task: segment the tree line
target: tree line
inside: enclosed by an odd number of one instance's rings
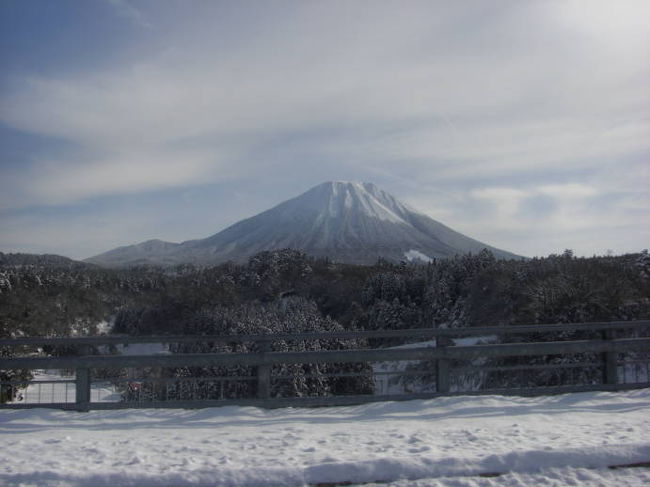
[[[523,260],[498,260],[488,251],[422,264],[379,260],[372,266],[353,265],[312,258],[299,251],[282,250],[257,254],[244,264],[227,263],[211,267],[179,266],[171,268],[137,267],[126,269],[107,269],[62,258],[0,253],[0,336],[67,336],[95,334],[101,322],[114,320],[114,332],[133,334],[170,334],[185,333],[190,323],[214,309],[241,309],[263,306],[292,297],[300,298],[320,314],[348,330],[366,330],[432,327],[458,327],[642,319],[650,317],[650,257],[647,252],[617,256],[575,257],[571,251],[546,257]]]
[[[107,269],[59,257],[0,253],[0,337],[37,336],[73,336],[99,333],[102,323],[112,322],[112,333],[171,335],[266,334],[308,331],[381,330],[435,327],[443,328],[644,319],[650,318],[650,257],[647,251],[619,256],[575,257],[570,250],[543,258],[520,260],[498,260],[488,251],[424,263],[378,261],[372,266],[343,264],[325,259],[314,259],[301,252],[288,249],[257,254],[243,264],[229,263],[211,267],[179,266],[170,268],[138,267],[127,269]],[[286,366],[273,372],[290,378],[276,387],[276,394],[308,395],[371,389],[368,379],[327,379],[331,366]],[[322,340],[309,343],[274,343],[275,350],[344,349],[358,347],[358,343]],[[168,377],[207,376],[250,374],[249,370],[203,370],[175,369],[162,372]],[[227,345],[199,344],[195,350],[181,345],[174,352],[251,350],[251,344]],[[250,381],[219,388],[221,397],[238,397],[252,393]],[[398,339],[373,341],[372,346],[388,346],[403,343]],[[206,398],[218,394],[206,384]],[[4,370],[2,380],[7,380],[8,374],[17,372]],[[0,350],[4,357],[12,352]]]

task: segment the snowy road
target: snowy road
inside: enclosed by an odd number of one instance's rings
[[[634,485],[650,485],[650,468],[607,469],[606,466],[650,462],[650,390],[617,393],[587,393],[538,398],[507,398],[496,396],[444,398],[422,401],[381,403],[353,407],[271,410],[235,407],[194,410],[140,410],[80,413],[43,410],[0,411],[0,485],[100,487],[105,486],[260,486],[301,485],[334,482],[389,482],[394,486]],[[478,475],[504,473],[496,477],[482,477]]]

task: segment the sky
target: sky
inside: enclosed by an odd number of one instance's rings
[[[372,182],[414,208],[471,237],[523,256],[542,256],[572,248],[576,255],[637,252],[650,246],[650,8],[647,0],[364,1],[72,0],[3,0],[0,4],[0,252],[59,253],[79,260],[116,247],[156,238],[175,242],[204,237],[332,179]]]

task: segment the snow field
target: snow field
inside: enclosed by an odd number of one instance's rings
[[[534,398],[490,396],[438,398],[434,400],[378,403],[351,407],[265,410],[246,407],[229,407],[198,410],[127,410],[80,413],[40,409],[0,411],[0,485],[72,487],[131,486],[296,486],[332,482],[388,482],[391,486],[649,485],[650,468],[610,470],[606,466],[650,461],[650,389],[617,393],[586,393]],[[503,473],[499,477],[479,477],[487,473]]]
[[[48,371],[44,370],[34,372],[34,377],[26,389],[21,389],[19,394],[13,402],[17,404],[66,403],[74,403],[76,399],[76,387],[74,381],[76,376],[72,375],[61,375],[59,371],[53,370]],[[97,381],[92,384],[91,393],[91,402],[120,402],[121,396],[109,381]]]

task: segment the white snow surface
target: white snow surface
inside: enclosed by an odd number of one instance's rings
[[[358,212],[368,217],[400,224],[411,225],[403,218],[407,210],[406,206],[400,203],[389,194],[384,192],[371,183],[366,183],[347,181],[335,181],[330,183],[326,183],[324,187],[318,187],[327,191],[328,197],[328,205],[321,212],[317,220],[325,220],[329,218],[339,218],[351,212]],[[321,191],[307,192],[301,204],[317,208],[321,205],[322,197]]]
[[[404,255],[409,261],[418,260],[428,263],[428,262],[432,262],[433,259],[429,257],[423,253],[417,250],[412,249],[407,252],[404,253]]]
[[[375,386],[375,394],[382,395],[398,395],[408,393],[429,393],[437,391],[435,382],[428,378],[426,369],[423,369],[419,360],[403,360],[401,361],[392,361],[376,362],[372,363]],[[451,339],[456,346],[471,346],[489,343],[496,343],[498,337],[492,336],[480,336],[456,338]],[[461,386],[463,391],[478,391],[483,378],[479,374],[469,378],[457,386],[453,383],[451,389],[455,393]],[[423,348],[436,347],[436,339],[391,347],[395,349]],[[421,376],[413,376],[407,377],[402,374],[410,369],[409,368],[422,370]],[[476,366],[480,367],[484,359],[480,358],[473,361]]]
[[[35,370],[33,378],[27,388],[21,390],[13,402],[17,404],[64,403],[74,403],[76,399],[75,379],[75,375],[62,375],[60,370]],[[120,402],[121,396],[110,382],[106,381],[94,381],[91,387],[91,401],[96,402]]]
[[[508,486],[537,485],[650,485],[650,468],[626,468],[611,470],[606,467],[650,461],[650,389],[617,393],[585,393],[533,398],[490,396],[466,396],[332,408],[263,410],[249,407],[228,407],[197,410],[127,410],[81,413],[50,410],[0,410],[0,485],[29,487],[178,486],[298,486],[332,482],[377,483],[392,486]],[[480,474],[503,474],[495,477],[485,477]]]

